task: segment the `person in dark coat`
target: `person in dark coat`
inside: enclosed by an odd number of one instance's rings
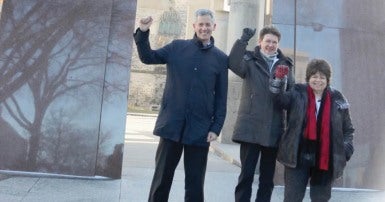
[[[283,92],[280,87],[282,83],[280,78],[276,78],[271,82],[270,89],[275,95],[276,105],[290,111],[288,118],[288,127],[286,133],[282,136],[279,147],[277,160],[285,166],[284,176],[285,183],[284,202],[300,202],[303,200],[308,182],[310,178],[310,195],[311,201],[322,202],[330,201],[331,195],[332,182],[337,178],[341,177],[347,161],[351,158],[354,150],[353,143],[353,136],[354,130],[349,111],[349,105],[343,94],[337,90],[330,87],[331,67],[326,60],[319,59],[313,59],[308,63],[306,71],[306,84],[297,84],[288,92]]]
[[[227,91],[228,85],[228,58],[226,54],[214,46],[214,40],[211,35],[216,26],[212,11],[205,9],[198,9],[196,13],[196,18],[193,26],[195,33],[193,39],[185,40],[175,40],[160,49],[152,50],[149,43],[149,28],[153,21],[152,17],[142,18],[139,23],[139,27],[134,35],[140,59],[144,64],[167,64],[167,76],[160,111],[155,125],[154,134],[161,137],[159,143],[156,154],[156,165],[148,201],[155,202],[168,201],[169,194],[173,179],[174,173],[183,152],[184,152],[185,184],[185,201],[204,202],[204,182],[210,142],[216,140],[223,126],[226,114]]]
[[[293,64],[291,59],[285,56],[279,48],[279,43],[281,36],[279,30],[272,26],[267,26],[260,30],[258,44],[252,52],[245,49],[249,41],[255,33],[255,29],[245,28],[240,39],[236,40],[229,55],[229,68],[237,75],[243,79],[241,100],[232,138],[234,142],[240,143],[240,158],[242,166],[237,185],[235,189],[235,201],[238,202],[250,201],[252,190],[252,185],[255,173],[256,166],[260,155],[259,180],[259,185],[256,198],[256,201],[266,202],[270,201],[272,192],[274,187],[273,179],[275,170],[278,142],[284,130],[284,113],[282,109],[274,106],[273,99],[268,87],[274,73],[279,65],[283,65],[288,67],[289,73],[286,89],[290,89],[294,82],[293,69]]]

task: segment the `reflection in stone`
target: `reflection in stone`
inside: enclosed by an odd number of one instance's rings
[[[9,0],[4,2],[0,24],[0,104],[1,131],[7,131],[2,143],[10,145],[19,141],[21,146],[10,147],[0,147],[0,153],[4,154],[16,151],[18,157],[7,156],[11,160],[21,162],[14,164],[8,164],[0,160],[0,169],[64,174],[93,176],[96,172],[95,167],[97,160],[97,156],[107,156],[113,153],[115,145],[123,142],[115,141],[125,134],[121,130],[121,134],[111,125],[109,131],[100,131],[101,119],[104,115],[100,109],[106,105],[120,106],[122,111],[126,110],[125,103],[103,102],[115,95],[121,95],[126,96],[126,81],[122,88],[122,81],[105,83],[107,49],[115,47],[110,44],[112,8],[122,7],[126,10],[131,3],[120,1],[98,1],[94,0],[64,1],[27,0],[23,1]],[[127,68],[119,70],[122,75],[127,75]],[[129,60],[130,53],[124,52],[123,57]],[[123,128],[125,124],[124,119],[118,118]],[[107,167],[106,161],[100,164]],[[133,25],[132,21],[126,21]],[[129,46],[129,43],[121,43]]]

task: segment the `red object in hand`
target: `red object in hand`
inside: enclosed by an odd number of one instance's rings
[[[289,67],[285,65],[278,65],[275,71],[275,78],[277,78],[281,79],[285,77],[285,75],[287,75],[289,71]]]

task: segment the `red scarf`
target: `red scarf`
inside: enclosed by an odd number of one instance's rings
[[[330,93],[327,89],[326,92],[325,97],[323,105],[321,125],[320,133],[318,137],[319,139],[319,169],[324,170],[328,170],[329,165],[330,145],[330,120],[331,98]],[[306,114],[307,122],[304,135],[306,139],[315,141],[317,138],[317,128],[316,109],[315,96],[313,91],[310,86],[307,86],[308,102],[307,110]]]

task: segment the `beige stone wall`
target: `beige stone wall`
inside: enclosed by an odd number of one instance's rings
[[[136,72],[131,74],[130,85],[129,106],[133,107],[139,110],[151,110],[151,106],[156,106],[160,103],[165,79],[165,74],[160,74],[144,73]]]

